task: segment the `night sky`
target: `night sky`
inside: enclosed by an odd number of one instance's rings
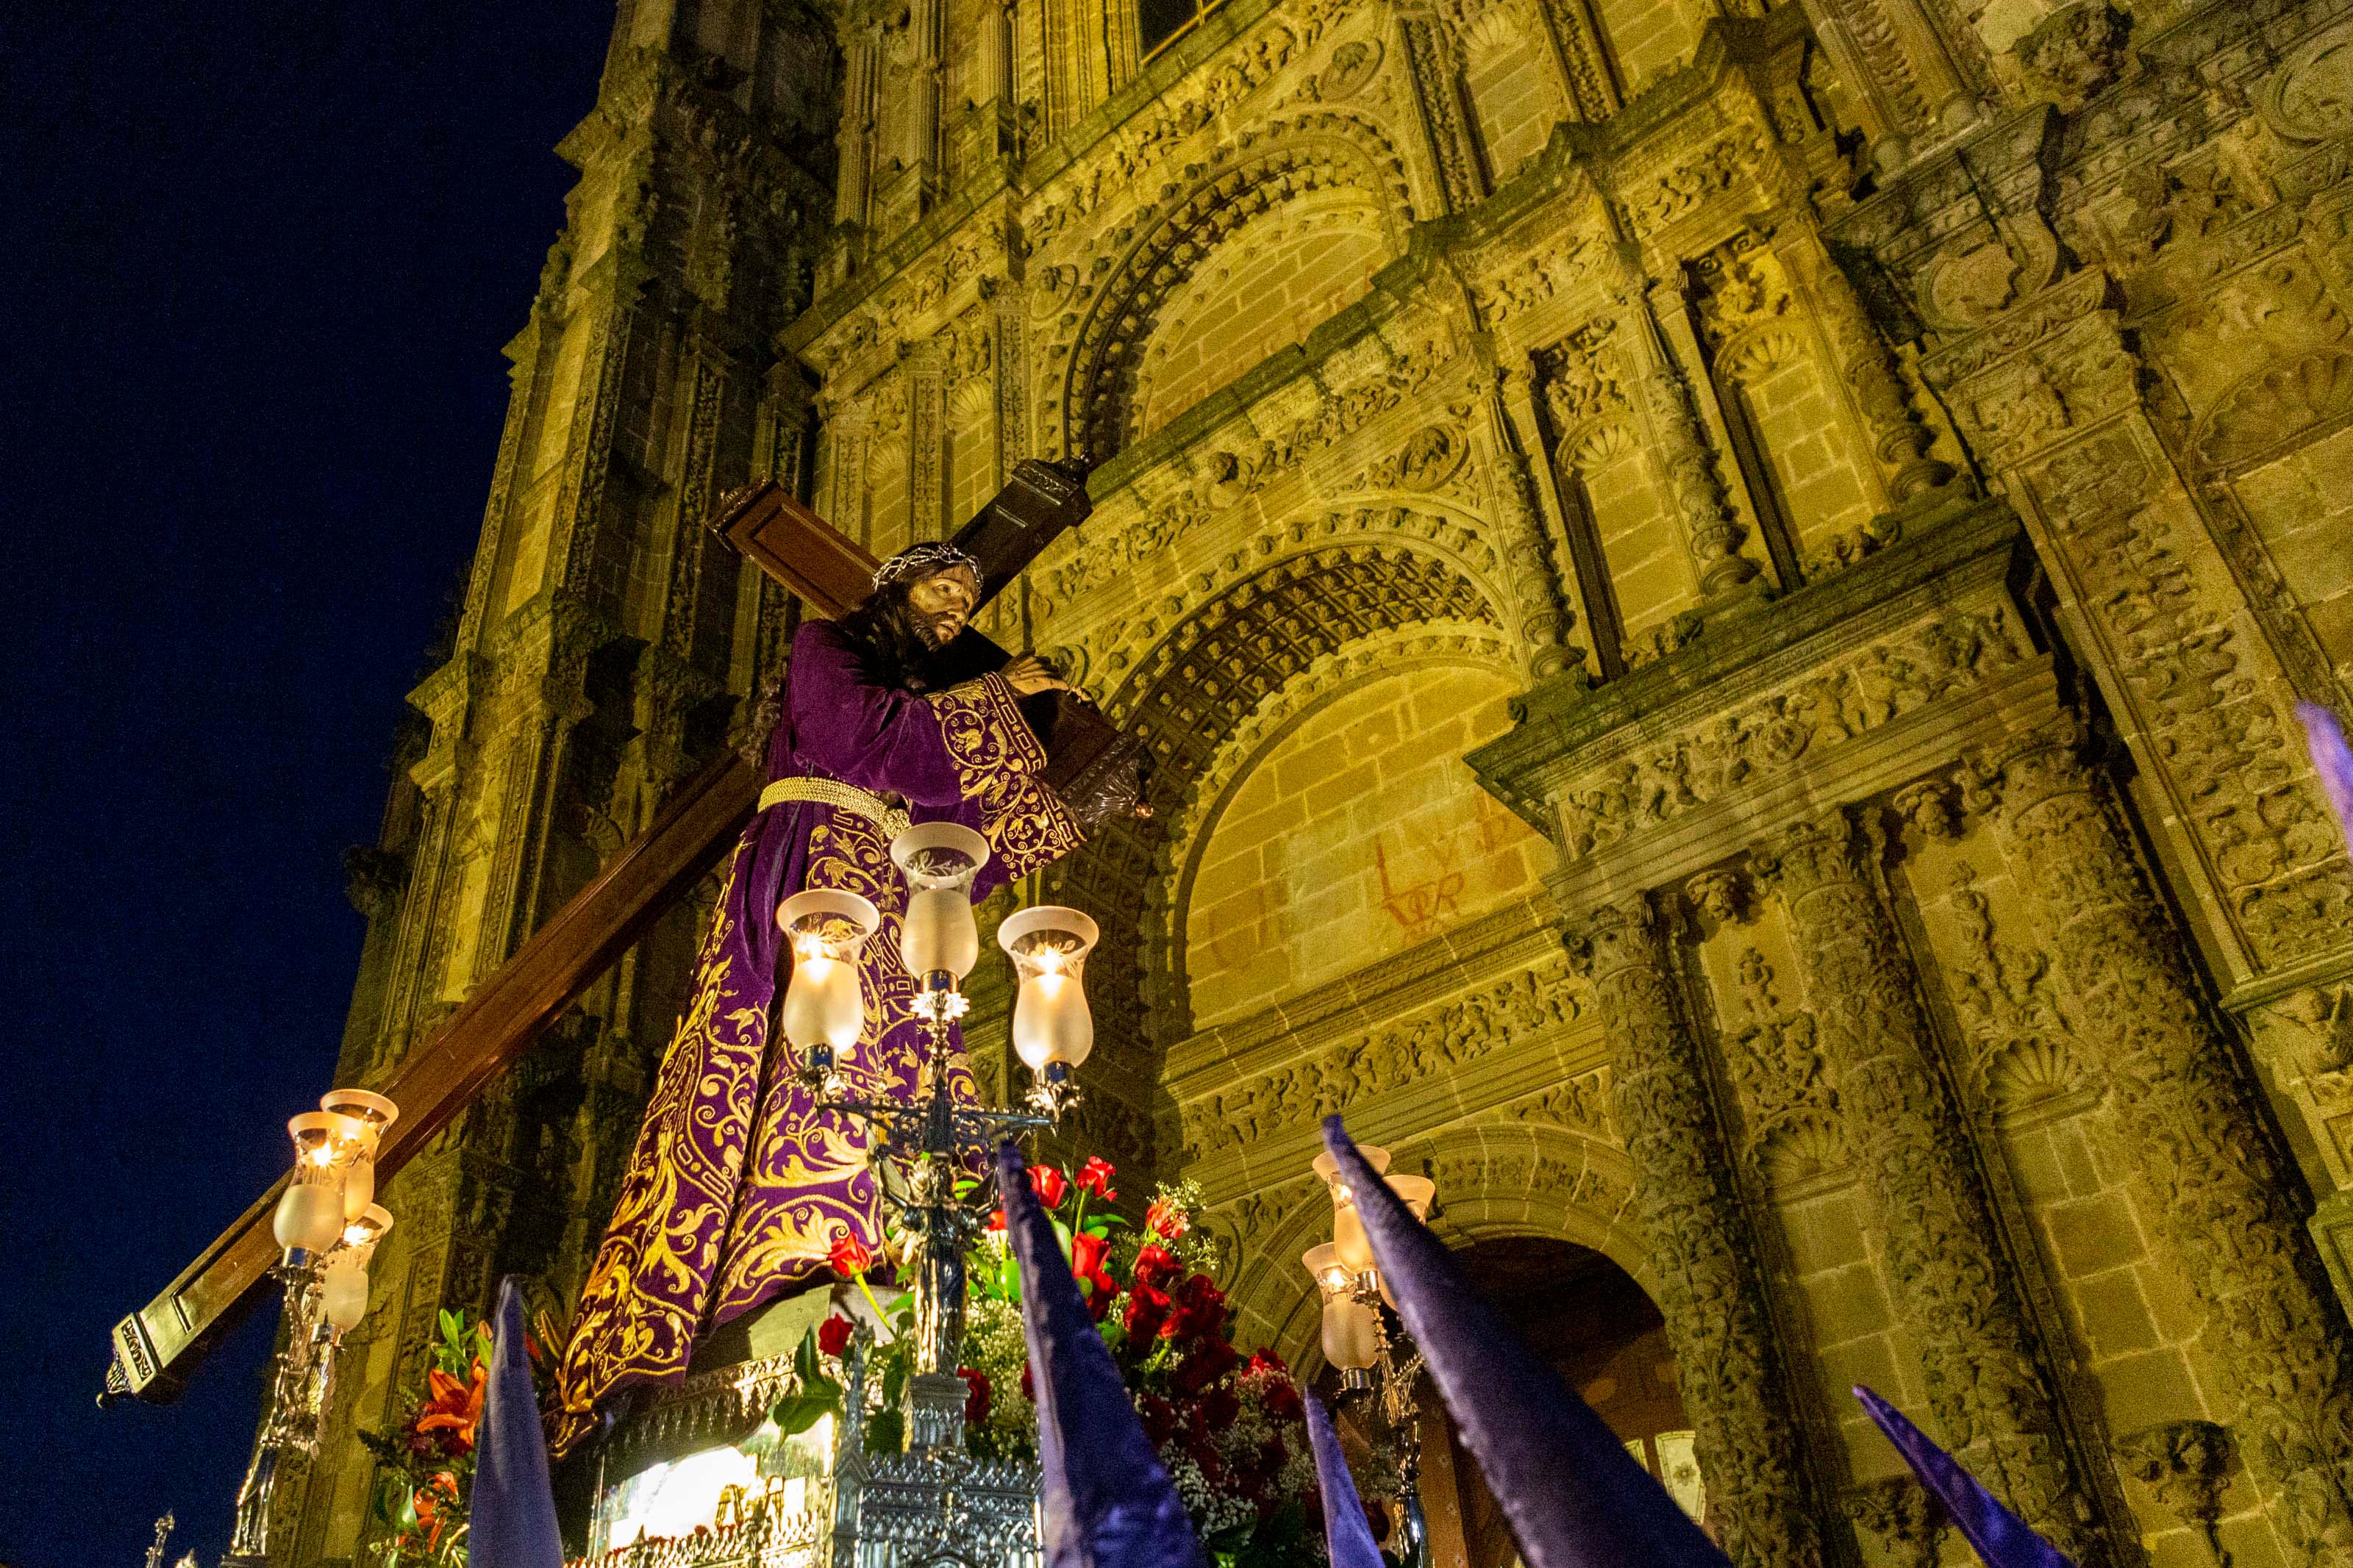
[[[112,1321],[148,1300],[270,1180],[286,1157],[282,1123],[328,1087],[363,928],[343,897],[340,851],[375,837],[394,725],[477,533],[508,389],[501,345],[521,329],[573,174],[550,149],[592,107],[612,1],[123,4],[0,7],[0,236],[8,294],[0,342],[0,560],[10,661],[0,722],[0,944],[9,976],[0,1024],[0,1563],[34,1568],[138,1564],[165,1509],[182,1521],[169,1560],[194,1547],[207,1566],[226,1549],[273,1312],[256,1315],[174,1406],[95,1409]]]

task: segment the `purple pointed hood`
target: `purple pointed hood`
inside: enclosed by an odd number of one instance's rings
[[[997,1152],[997,1183],[1010,1242],[1019,1265],[1025,1331],[1038,1415],[1047,1568],[1207,1568],[1189,1518],[1143,1428],[1111,1355],[1083,1301],[1049,1218],[1036,1200],[1018,1152],[1008,1142]]]
[[[563,1568],[565,1557],[553,1494],[546,1446],[526,1347],[522,1292],[518,1279],[511,1275],[501,1281],[469,1519],[467,1560],[477,1568]]]
[[[1384,1568],[1384,1563],[1344,1457],[1331,1416],[1323,1403],[1311,1393],[1304,1395],[1305,1418],[1318,1477],[1331,1568]]]
[[[2311,702],[2298,702],[2295,710],[2306,732],[2309,752],[2343,837],[2348,846],[2353,846],[2353,752],[2336,716],[2329,710]]]
[[[1468,1282],[1446,1248],[1363,1161],[1336,1114],[1324,1122],[1324,1141],[1353,1195],[1377,1261],[1465,1444],[1505,1514],[1528,1568],[1728,1568],[1728,1561],[1584,1401],[1516,1339]]]
[[[1956,1460],[1895,1409],[1865,1386],[1855,1385],[1853,1394],[1989,1568],[2076,1568],[2072,1560],[2046,1542],[1963,1469]]]

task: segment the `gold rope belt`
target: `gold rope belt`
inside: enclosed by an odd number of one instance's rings
[[[906,811],[887,805],[881,797],[852,785],[829,778],[801,776],[780,778],[769,784],[759,797],[760,811],[788,802],[810,802],[845,810],[868,817],[880,825],[887,837],[894,837],[910,825]]]

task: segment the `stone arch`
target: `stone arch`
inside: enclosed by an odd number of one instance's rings
[[[1209,257],[1252,221],[1314,193],[1353,189],[1373,197],[1388,254],[1402,254],[1412,213],[1405,162],[1378,129],[1353,115],[1317,110],[1241,134],[1229,155],[1215,166],[1188,169],[1187,182],[1164,187],[1166,195],[1108,238],[1122,248],[1071,341],[1052,352],[1068,357],[1060,411],[1066,453],[1100,465],[1129,439],[1139,370],[1164,309]]]
[[[1054,899],[1089,910],[1103,924],[1103,938],[1089,970],[1099,1027],[1103,1036],[1150,1048],[1172,1037],[1166,1027],[1147,1027],[1147,1011],[1163,999],[1157,979],[1145,963],[1145,930],[1155,930],[1150,951],[1165,953],[1170,859],[1168,824],[1184,819],[1219,751],[1258,708],[1321,660],[1396,628],[1490,628],[1505,625],[1503,596],[1466,571],[1460,559],[1420,540],[1389,534],[1316,539],[1216,584],[1131,668],[1108,708],[1146,747],[1154,767],[1147,792],[1152,818],[1110,826],[1081,854],[1045,873]]]
[[[1142,933],[1144,963],[1176,1033],[1188,1033],[1195,1016],[1194,986],[1197,972],[1188,942],[1190,911],[1201,863],[1229,804],[1263,762],[1312,717],[1373,684],[1414,672],[1470,669],[1494,676],[1512,692],[1520,689],[1523,672],[1507,637],[1492,627],[1459,623],[1433,623],[1387,629],[1320,659],[1251,711],[1204,768],[1193,789],[1168,824],[1166,895],[1146,903]]]
[[[1567,1241],[1598,1252],[1621,1268],[1656,1301],[1662,1288],[1631,1207],[1632,1163],[1621,1150],[1603,1140],[1546,1123],[1498,1121],[1456,1126],[1391,1146],[1394,1171],[1431,1173],[1440,1185],[1431,1226],[1451,1247],[1493,1238],[1529,1236]],[[1330,1204],[1320,1183],[1288,1189],[1280,1217],[1252,1235],[1228,1241],[1238,1252],[1226,1268],[1226,1286],[1240,1342],[1271,1345],[1306,1377],[1321,1363],[1318,1302],[1299,1257],[1329,1237]],[[1351,1130],[1366,1137],[1366,1125]]]
[[[1305,191],[1249,222],[1197,264],[1190,276],[1172,288],[1134,369],[1119,439],[1130,445],[1172,422],[1370,292],[1373,276],[1395,256],[1393,241],[1384,231],[1379,195],[1356,186],[1341,185]]]
[[[1360,541],[1396,543],[1442,561],[1476,587],[1497,614],[1513,602],[1507,590],[1506,563],[1491,522],[1468,506],[1433,494],[1366,493],[1329,510],[1304,512],[1194,568],[1183,582],[1185,591],[1142,598],[1094,636],[1047,650],[1060,667],[1077,670],[1090,685],[1127,689],[1133,673],[1152,658],[1154,650],[1204,605],[1286,558],[1335,543]],[[1493,624],[1501,630],[1511,623],[1499,617]]]

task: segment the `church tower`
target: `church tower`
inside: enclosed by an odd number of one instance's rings
[[[353,858],[371,924],[342,1077],[369,1082],[598,868],[745,718],[796,610],[701,527],[722,489],[774,473],[876,555],[953,531],[1024,457],[1083,462],[1096,510],[992,609],[1001,640],[1046,651],[1151,746],[1153,813],[1043,874],[1039,891],[1103,922],[1087,980],[1101,1033],[1072,1144],[1138,1173],[1200,1184],[1244,1339],[1317,1367],[1315,1291],[1298,1260],[1330,1215],[1309,1163],[1326,1112],[1438,1184],[1437,1229],[1653,1468],[1676,1476],[1743,1568],[1936,1563],[1942,1529],[1846,1391],[1871,1383],[2084,1566],[2325,1564],[2353,1552],[2353,871],[2300,746],[2295,700],[2353,713],[2352,22],[2324,0],[624,0],[596,108],[562,147],[583,174],[524,331],[479,555],[448,662],[425,682],[380,847]],[[394,1188],[400,1216],[332,1436],[298,1493],[301,1563],[355,1557],[369,1468],[348,1432],[382,1424],[441,1306],[485,1304],[497,1272],[532,1274],[561,1317],[601,1230],[703,911],[688,900]],[[1443,1568],[1507,1568],[1511,1542],[1434,1410],[1423,1428],[1433,1548]]]

